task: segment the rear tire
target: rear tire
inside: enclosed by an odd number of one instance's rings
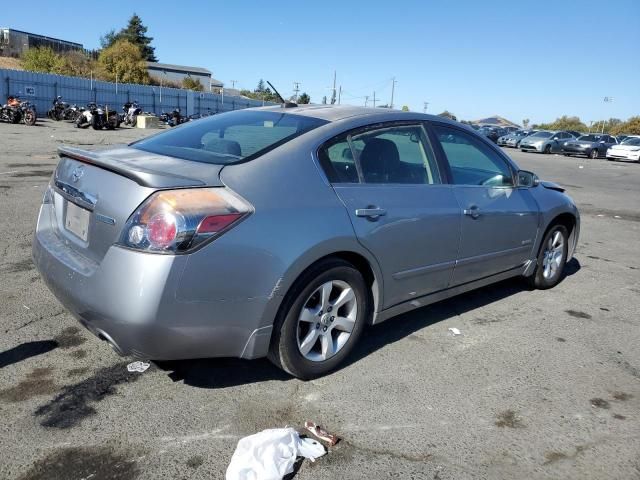
[[[564,267],[566,263],[568,251],[568,232],[566,226],[559,224],[555,224],[549,228],[545,235],[541,244],[537,259],[537,265],[534,274],[527,279],[531,287],[538,289],[547,289],[552,288],[558,284],[562,278]]]
[[[285,298],[276,319],[268,357],[273,363],[295,377],[305,380],[311,379],[327,374],[339,366],[354,348],[364,329],[369,317],[372,303],[370,291],[361,273],[351,263],[335,258],[331,258],[321,261],[311,267],[298,278]],[[340,298],[351,298],[341,303]]]

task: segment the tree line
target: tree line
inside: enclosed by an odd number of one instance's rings
[[[152,45],[153,38],[147,35],[147,28],[142,22],[141,17],[134,13],[125,27],[118,31],[112,29],[100,38],[101,47],[96,56],[80,51],[73,51],[62,53],[57,53],[49,47],[42,47],[30,48],[23,54],[22,65],[25,70],[39,72],[84,77],[92,77],[103,81],[151,85],[163,85],[169,87],[204,91],[204,86],[199,80],[187,77],[181,83],[163,80],[149,75],[146,62],[156,62],[155,49]]]

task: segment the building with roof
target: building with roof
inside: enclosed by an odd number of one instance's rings
[[[42,47],[50,47],[57,53],[63,53],[76,50],[83,50],[83,45],[79,43],[73,42],[8,28],[0,28],[0,56],[19,58],[25,51],[31,48]]]
[[[472,123],[480,125],[494,126],[499,127],[516,127],[520,128],[519,125],[504,118],[498,115],[493,116],[473,121]]]
[[[214,79],[210,70],[203,68],[152,62],[146,62],[149,75],[159,81],[170,83],[182,84],[184,79],[189,78],[200,81],[206,91],[211,91],[215,88],[222,88],[223,84],[219,81]]]

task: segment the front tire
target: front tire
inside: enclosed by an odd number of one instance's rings
[[[598,149],[594,149],[596,148],[592,149],[589,155],[589,158],[593,159],[597,159],[599,157],[599,153]]]
[[[368,320],[372,304],[370,292],[362,275],[353,265],[340,259],[326,259],[312,266],[296,281],[287,295],[276,319],[268,357],[275,364],[295,377],[305,380],[311,379],[327,374],[339,366],[353,349],[361,335]]]
[[[558,284],[562,278],[563,269],[566,263],[568,252],[568,241],[569,235],[566,227],[560,224],[556,224],[549,228],[542,242],[537,259],[537,265],[536,270],[529,280],[531,286],[538,289],[547,289],[552,288]]]
[[[549,154],[551,153],[551,145],[546,145],[544,149],[544,152],[542,153]]]

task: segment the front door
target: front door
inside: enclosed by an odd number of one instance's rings
[[[377,258],[383,273],[384,290],[383,309],[448,287],[457,255],[460,232],[460,211],[451,185],[442,185],[442,176],[423,126],[418,123],[392,123],[357,130],[334,139],[323,146],[319,152],[320,160],[337,194],[347,208],[358,240]]]
[[[455,286],[523,266],[532,256],[532,251],[538,231],[539,216],[537,204],[528,189],[514,187],[514,173],[508,162],[491,146],[474,135],[456,127],[435,123],[433,130],[450,167],[451,182],[462,212],[460,249],[451,284]]]

